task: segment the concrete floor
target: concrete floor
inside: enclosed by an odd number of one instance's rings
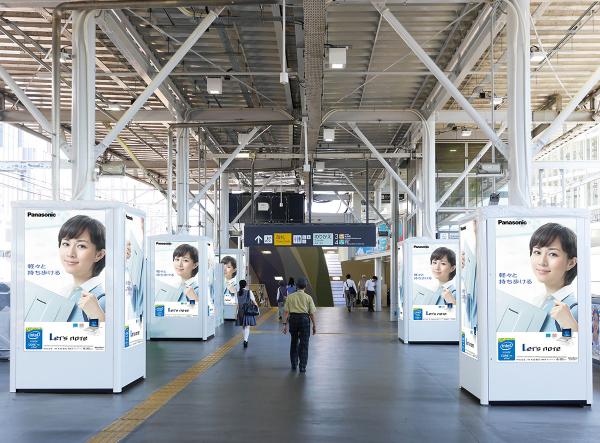
[[[290,371],[288,354],[289,338],[281,336],[275,316],[251,335],[249,349],[243,350],[241,343],[128,436],[125,441],[134,442],[172,441],[187,442],[283,441],[288,442],[385,442],[393,441],[446,442],[520,442],[534,439],[543,442],[597,442],[600,437],[600,368],[595,366],[594,408],[550,406],[503,406],[481,407],[476,399],[458,389],[457,350],[453,345],[403,345],[397,340],[395,325],[387,321],[388,312],[371,314],[361,309],[348,315],[344,308],[320,308],[318,314],[318,335],[311,338],[310,356],[306,375]],[[148,342],[148,378],[120,395],[104,394],[8,394],[8,362],[0,362],[0,442],[76,442],[85,441],[200,359],[217,349],[240,330],[228,323],[218,330],[216,338],[208,342]]]

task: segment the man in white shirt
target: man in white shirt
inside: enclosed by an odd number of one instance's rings
[[[358,291],[355,282],[351,279],[351,275],[347,273],[346,280],[343,286],[346,303],[347,308],[350,313],[352,306],[354,300],[358,293]]]
[[[372,278],[366,282],[366,289],[368,301],[369,302],[368,307],[368,312],[375,312],[373,303],[375,295],[376,287],[376,283],[378,279],[376,276],[372,276]]]

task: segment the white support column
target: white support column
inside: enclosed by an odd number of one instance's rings
[[[566,196],[566,187],[565,170],[561,168],[560,172],[561,176],[561,197],[562,207],[565,208],[567,207]]]
[[[220,180],[221,184],[220,191],[220,243],[219,241],[220,248],[225,249],[229,248],[229,179],[230,173],[223,173]]]
[[[176,131],[176,148],[177,152],[176,161],[176,182],[177,216],[177,233],[189,233],[189,208],[188,204],[189,186],[189,130],[185,128]]]
[[[95,142],[95,49],[96,45],[95,24],[95,11],[73,11],[73,44],[72,121],[72,200],[95,200],[95,163],[97,157],[94,150]]]
[[[423,189],[424,183],[424,170],[423,157],[421,160],[416,163],[416,171],[414,181],[414,186],[416,195],[423,199],[424,195]],[[415,225],[415,233],[418,238],[425,235],[423,231],[424,221],[424,214],[423,207],[413,206],[414,211],[415,215],[414,219]]]
[[[358,223],[362,223],[362,210],[361,197],[356,191],[352,193],[352,210],[358,217]]]
[[[167,157],[167,220],[167,231],[169,235],[173,234],[172,223],[173,195],[173,144],[172,146],[173,138],[173,134],[170,129],[167,134],[168,138],[167,143],[168,156]]]
[[[422,197],[424,205],[423,212],[423,234],[433,239],[435,238],[436,228],[436,179],[435,130],[435,119],[433,115],[423,125],[423,163],[423,193]]]
[[[398,321],[398,283],[399,279],[398,270],[398,249],[397,247],[399,227],[399,213],[398,190],[398,186],[395,180],[390,180],[391,219],[390,260],[390,321]]]
[[[530,0],[509,0],[515,7],[508,7],[507,32],[508,42],[507,46],[508,98],[508,113],[507,111],[509,150],[509,169],[511,176],[508,186],[508,199],[510,205],[531,207],[530,186],[531,154],[529,147],[531,143],[531,105],[530,70],[530,21],[529,16]]]
[[[376,290],[374,308],[376,312],[380,312],[382,309],[381,301],[382,293],[382,285],[385,279],[384,278],[383,260],[381,257],[374,260],[374,273],[378,278],[376,286]]]

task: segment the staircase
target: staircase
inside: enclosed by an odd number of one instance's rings
[[[345,300],[343,288],[343,280],[341,265],[338,254],[328,253],[324,254],[328,271],[330,278],[339,277],[340,281],[330,280],[331,289],[333,298],[333,302],[334,306],[345,306]]]

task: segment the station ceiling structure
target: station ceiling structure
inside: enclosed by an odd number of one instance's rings
[[[107,167],[121,162],[130,177],[167,189],[167,132],[183,124],[191,129],[190,168],[191,192],[196,191],[238,145],[238,134],[260,127],[260,136],[247,145],[229,167],[232,189],[249,190],[252,164],[257,188],[276,173],[273,184],[286,190],[301,190],[306,186],[303,166],[307,150],[310,161],[325,161],[325,169],[314,171],[314,190],[354,191],[345,177],[364,190],[366,173],[371,190],[386,172],[347,123],[355,121],[369,141],[393,164],[409,169],[419,155],[419,119],[435,115],[437,172],[464,170],[465,152],[455,148],[467,142],[486,144],[487,137],[426,68],[369,0],[313,0],[259,3],[248,1],[119,1],[119,8],[96,11],[96,140],[100,142],[209,12],[225,5],[223,11],[96,162]],[[497,130],[506,113],[507,6],[504,1],[392,0],[385,5],[476,109],[484,115],[495,115]],[[564,0],[560,1],[531,1],[531,92],[533,137],[546,128],[600,65],[600,2]],[[61,2],[40,0],[0,1],[0,65],[49,120],[52,100],[51,57],[53,8]],[[599,84],[595,84],[568,119],[565,129],[546,145],[541,155],[597,125]],[[66,137],[70,141],[73,28],[69,10],[61,23],[61,118]],[[3,99],[0,119],[50,140],[51,134],[37,123],[4,81],[0,86]],[[330,52],[346,55],[342,70],[330,66]],[[334,130],[334,141],[324,140],[324,130]],[[222,93],[214,94],[208,83],[220,85]],[[289,82],[280,82],[282,70],[288,74]]]

